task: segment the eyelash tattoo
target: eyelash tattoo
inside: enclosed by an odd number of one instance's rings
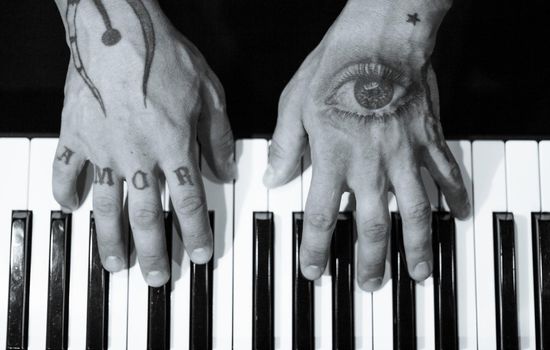
[[[334,112],[343,117],[349,117],[373,119],[380,119],[390,115],[401,114],[415,97],[415,84],[403,73],[382,64],[369,62],[354,64],[345,68],[336,75],[335,83],[331,86],[331,93],[324,103],[333,108]]]

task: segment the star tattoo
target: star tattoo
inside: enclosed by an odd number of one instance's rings
[[[418,13],[413,13],[415,14],[407,14],[408,18],[406,22],[408,23],[412,23],[414,27],[415,25],[416,27],[416,23],[421,21],[418,16]]]

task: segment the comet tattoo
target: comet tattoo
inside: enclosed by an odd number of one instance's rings
[[[106,109],[101,94],[89,76],[83,64],[78,46],[76,22],[78,6],[82,0],[68,0],[68,5],[66,11],[66,20],[68,29],[69,43],[74,65],[77,71],[99,104],[106,117]],[[144,39],[145,47],[145,57],[142,87],[145,108],[147,106],[147,85],[149,78],[155,50],[155,34],[152,19],[147,9],[141,0],[125,0],[137,17],[140,23]],[[108,13],[101,0],[92,0],[103,20],[106,29],[101,38],[102,42],[105,46],[114,46],[121,40],[122,36],[119,30],[114,28]]]

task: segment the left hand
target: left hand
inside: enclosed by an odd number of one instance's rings
[[[302,272],[307,279],[319,278],[326,266],[332,234],[336,221],[341,195],[345,191],[354,192],[357,202],[358,254],[357,278],[360,286],[369,291],[379,288],[383,279],[390,226],[387,198],[388,191],[396,195],[404,227],[403,237],[410,276],[420,282],[432,273],[431,224],[431,207],[420,176],[420,167],[426,167],[439,185],[456,217],[463,218],[469,215],[470,206],[459,168],[446,144],[439,118],[439,104],[436,80],[430,61],[438,26],[450,4],[446,1],[435,1],[420,5],[415,1],[350,0],[319,46],[309,55],[282,94],[279,107],[279,118],[270,149],[269,167],[263,180],[270,188],[285,183],[296,169],[308,140],[311,150],[313,176],[305,210],[305,217],[300,256]]]

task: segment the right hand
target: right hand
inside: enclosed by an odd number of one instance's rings
[[[224,181],[234,179],[233,135],[226,115],[224,89],[197,49],[177,32],[164,17],[155,2],[147,2],[136,10],[127,5],[108,3],[107,9],[113,28],[107,31],[102,18],[92,2],[69,3],[69,11],[60,10],[66,22],[72,55],[67,74],[61,132],[53,168],[53,194],[65,211],[75,210],[80,205],[76,189],[77,178],[87,160],[94,164],[93,206],[100,254],[103,265],[109,271],[117,271],[127,266],[127,254],[122,233],[123,207],[123,180],[127,181],[129,218],[141,271],[148,284],[157,288],[169,280],[170,266],[167,251],[159,184],[162,174],[166,178],[173,206],[180,226],[185,247],[192,261],[200,264],[208,262],[213,252],[212,237],[197,153],[197,136],[201,144],[201,151],[215,174]],[[126,2],[140,5],[139,0]],[[77,13],[71,6],[80,6]],[[146,62],[151,62],[149,74]]]

